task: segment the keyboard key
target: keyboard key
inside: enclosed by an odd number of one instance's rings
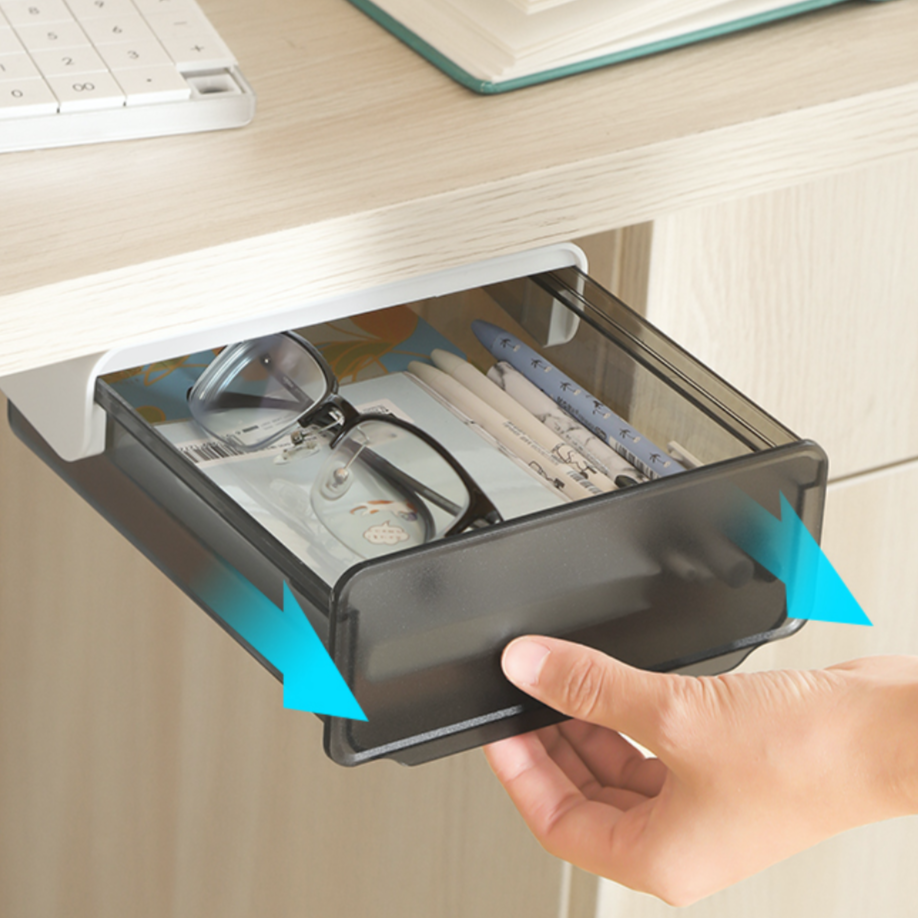
[[[42,73],[46,76],[59,75],[73,75],[94,72],[104,72],[108,69],[104,61],[94,49],[88,45],[83,47],[37,51],[32,51],[32,57]]]
[[[125,100],[125,94],[112,76],[106,73],[92,73],[74,76],[48,76],[47,81],[60,103],[60,109],[62,113],[68,112],[123,107]]]
[[[27,79],[22,81],[0,83],[0,119],[54,114],[58,112],[58,101],[43,79]]]
[[[0,82],[17,81],[24,79],[37,78],[41,76],[32,59],[28,54],[23,51],[18,53],[0,56]]]
[[[75,18],[80,21],[99,18],[117,17],[136,12],[134,3],[129,0],[67,0],[68,5]]]
[[[86,46],[91,44],[84,32],[75,21],[43,25],[41,24],[23,26],[16,29],[22,42],[29,51],[37,51],[47,49]]]
[[[0,8],[14,27],[18,27],[22,25],[41,24],[73,20],[73,16],[63,0],[0,0]]]
[[[183,13],[190,11],[197,12],[196,4],[190,0],[134,0],[136,7],[145,15],[158,13],[169,14],[173,14],[178,12]]]
[[[146,15],[148,20],[162,43],[181,71],[187,70],[229,67],[235,65],[235,59],[231,52],[207,20],[198,14],[157,14]]]
[[[167,65],[175,72],[175,67],[171,58],[159,42],[152,40],[133,43],[123,43],[100,46],[99,50],[105,62],[112,71],[116,71],[131,68]]]
[[[7,26],[0,22],[0,55],[21,52],[23,48],[22,44],[11,27]]]
[[[135,12],[125,16],[87,20],[84,24],[84,28],[91,41],[97,46],[116,43],[146,41],[155,39],[151,29],[140,15]]]
[[[115,76],[125,93],[128,106],[189,99],[191,95],[191,89],[171,63],[167,65],[143,68],[134,68],[116,72]]]

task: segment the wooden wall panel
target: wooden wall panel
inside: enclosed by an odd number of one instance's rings
[[[659,327],[801,436],[817,440],[829,453],[833,478],[918,456],[918,259],[915,255],[918,232],[918,157],[911,156],[784,190],[667,216],[654,223],[647,315]]]

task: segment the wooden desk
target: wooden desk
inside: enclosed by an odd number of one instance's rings
[[[0,161],[0,200],[3,212],[0,281],[0,376],[57,360],[101,351],[130,337],[277,308],[312,296],[349,291],[474,260],[646,221],[674,211],[784,186],[918,149],[918,2],[852,3],[770,27],[501,97],[479,98],[451,82],[342,0],[263,0],[254,11],[250,0],[205,0],[204,7],[237,55],[260,100],[255,123],[239,131],[6,155]]]
[[[878,626],[868,632],[817,625],[751,659],[754,666],[817,665],[874,651],[918,652],[914,587],[902,577],[918,534],[918,434],[907,421],[918,401],[918,371],[909,355],[918,312],[914,241],[918,234],[918,0],[846,5],[774,26],[502,97],[479,98],[456,86],[341,0],[202,0],[261,98],[255,123],[240,131],[0,156],[0,375],[103,350],[126,339],[247,314],[583,235],[606,277],[630,283],[649,317],[792,426],[825,442],[838,475],[827,518],[826,550]],[[667,908],[565,867],[542,853],[475,751],[411,771],[384,762],[346,772],[324,759],[318,721],[282,710],[280,686],[19,445],[3,427],[0,454],[0,914],[24,918],[205,918],[209,916],[497,918],[630,918],[667,915]],[[899,822],[822,847],[690,910],[691,915],[804,918],[827,913],[905,915],[918,895],[914,828]],[[606,231],[634,225],[613,270]],[[851,436],[851,391],[857,395],[859,438]]]

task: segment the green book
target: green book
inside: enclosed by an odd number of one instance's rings
[[[460,84],[478,93],[489,94],[512,90],[651,54],[840,3],[865,0],[808,0],[792,3],[780,0],[541,0],[349,0],[353,4]]]

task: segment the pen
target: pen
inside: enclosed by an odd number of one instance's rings
[[[653,478],[669,475],[683,470],[666,452],[631,427],[629,423],[564,374],[556,367],[513,335],[494,325],[480,320],[474,320],[471,327],[479,341],[499,360],[505,360],[581,423],[595,433],[647,476]]]
[[[434,349],[430,356],[434,366],[451,376],[497,411],[537,444],[569,466],[591,483],[604,492],[616,490],[615,484],[585,456],[560,437],[499,386],[468,362],[455,354],[439,349]]]
[[[474,424],[479,426],[505,447],[521,458],[553,486],[572,499],[580,499],[603,493],[594,486],[583,480],[574,470],[543,449],[498,412],[448,374],[430,365],[413,360],[407,368]]]
[[[614,479],[625,474],[636,483],[645,479],[631,463],[602,440],[564,411],[559,405],[505,361],[499,361],[488,370],[487,377],[553,432],[583,454],[609,478]]]

